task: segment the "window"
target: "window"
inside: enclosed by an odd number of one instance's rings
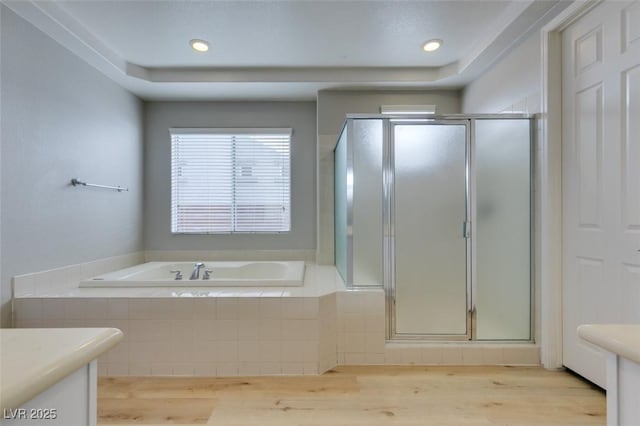
[[[170,129],[171,139],[171,225],[173,233],[192,233],[196,234],[257,232],[272,233],[290,231],[290,151],[291,129]]]

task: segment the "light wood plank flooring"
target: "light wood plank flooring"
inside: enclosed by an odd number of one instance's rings
[[[247,425],[296,425],[313,426],[354,425],[521,426],[574,426],[605,425],[605,395],[602,390],[566,372],[553,372],[535,367],[484,367],[416,366],[408,367],[368,366],[364,367],[338,367],[320,376],[204,378],[103,378],[99,380],[98,406],[99,424],[153,424],[157,425],[172,424],[190,425],[203,424],[232,426]]]

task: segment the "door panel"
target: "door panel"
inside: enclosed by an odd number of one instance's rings
[[[622,107],[622,147],[620,168],[622,176],[622,212],[623,224],[622,228],[624,247],[622,252],[623,256],[629,264],[635,264],[634,256],[627,256],[636,252],[636,256],[640,256],[640,244],[638,244],[638,234],[640,234],[640,109],[640,65],[636,65],[622,72],[622,94],[623,98]],[[637,15],[640,20],[640,2],[638,2]],[[636,46],[636,51],[640,51],[640,41]]]
[[[462,234],[462,227],[467,217],[466,182],[467,126],[463,124],[398,124],[393,126],[392,152],[395,172],[393,213],[395,228],[395,293],[396,333],[402,335],[467,335],[467,243]]]
[[[576,140],[575,144],[576,152],[576,164],[578,168],[579,226],[585,229],[602,230],[602,209],[603,205],[602,194],[602,131],[603,127],[602,106],[603,99],[602,94],[602,81],[576,94]]]
[[[605,366],[602,353],[577,338],[576,329],[582,323],[601,323],[640,322],[640,240],[640,91],[640,0],[620,2],[604,2],[567,28],[563,35],[563,348],[563,364],[603,387],[605,383]]]

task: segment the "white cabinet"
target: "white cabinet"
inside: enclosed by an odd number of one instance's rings
[[[33,425],[62,426],[95,426],[97,422],[96,406],[97,400],[97,361],[94,360],[80,368],[62,380],[18,408],[7,408],[3,410],[2,424],[8,426],[29,426]]]

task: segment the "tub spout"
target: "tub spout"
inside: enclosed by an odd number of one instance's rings
[[[191,274],[190,279],[191,280],[198,280],[200,275],[200,269],[204,267],[204,263],[200,262],[196,262],[198,263],[195,263],[194,268]]]

